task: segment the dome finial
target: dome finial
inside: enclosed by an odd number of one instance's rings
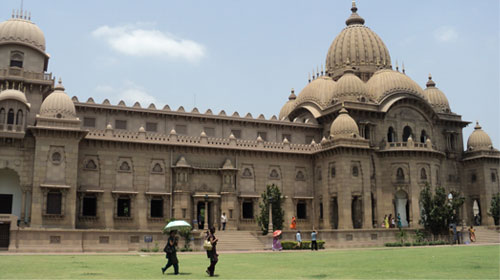
[[[399,71],[399,67],[397,58],[395,63],[396,67],[396,71],[400,72]]]
[[[308,81],[310,84],[311,80],[311,76],[309,72],[308,74]]]
[[[55,88],[53,89],[58,90],[64,91],[65,89],[62,83],[62,78],[60,77],[59,76],[58,83],[55,87]]]
[[[426,86],[429,87],[435,87],[436,85],[434,81],[432,80],[432,76],[429,72],[428,82],[427,80]]]
[[[476,130],[482,129],[482,127],[480,126],[478,121],[476,119],[476,126],[473,128]]]
[[[402,73],[405,74],[405,68],[404,61],[402,61]]]
[[[363,25],[365,22],[365,20],[357,14],[357,7],[355,1],[353,0],[352,3],[352,7],[351,9],[352,13],[350,17],[346,20],[346,24],[347,26],[355,24],[359,24]]]
[[[296,98],[296,96],[294,92],[294,88],[291,89],[291,94],[290,94],[288,99],[291,100],[295,100]]]

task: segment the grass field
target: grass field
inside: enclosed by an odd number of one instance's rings
[[[226,254],[220,254],[219,263],[216,268],[216,279],[329,279],[333,278],[386,279],[500,279],[500,246],[456,246],[450,247],[402,248],[320,251]],[[0,255],[0,279],[166,279],[191,279],[210,278],[204,273],[209,261],[204,254],[179,254],[180,268],[181,275],[173,275],[172,267],[162,276],[160,268],[167,261],[162,255],[141,255]]]

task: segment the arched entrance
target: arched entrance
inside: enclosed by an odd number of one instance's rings
[[[402,227],[408,227],[409,223],[408,222],[409,213],[408,200],[408,196],[406,192],[402,190],[400,190],[396,192],[395,197],[395,212],[396,218],[399,213],[401,219],[401,223]]]
[[[22,194],[20,184],[19,177],[15,171],[11,169],[3,168],[5,169],[0,169],[0,214],[11,214],[17,216],[19,219],[21,216]]]
[[[480,209],[479,199],[474,199],[473,204],[472,211],[473,209],[473,224],[476,226],[480,226],[481,224],[481,219],[482,217]]]
[[[358,228],[362,228],[362,204],[360,196],[354,196],[352,199],[352,209],[351,209],[353,228],[357,229]]]

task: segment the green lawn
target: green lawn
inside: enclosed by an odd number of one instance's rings
[[[332,278],[395,279],[414,278],[427,279],[499,279],[500,246],[457,246],[451,247],[403,248],[319,251],[229,254],[221,253],[216,270],[216,279],[328,279]],[[163,276],[159,268],[167,261],[160,255],[32,255],[25,256],[17,255],[0,255],[0,279],[161,279],[165,278],[186,279],[208,278],[205,271],[209,261],[204,254],[179,254],[181,275],[174,276],[172,268]]]

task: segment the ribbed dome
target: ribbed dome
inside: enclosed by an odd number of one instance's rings
[[[0,93],[0,101],[7,100],[16,100],[23,103],[27,106],[30,107],[29,103],[27,101],[26,97],[24,93],[18,90],[12,89],[8,89],[1,92]]]
[[[336,102],[343,101],[358,101],[367,100],[372,99],[369,94],[367,88],[365,84],[358,76],[354,75],[352,71],[349,70],[337,81],[336,86],[334,93],[332,97]]]
[[[289,99],[285,104],[280,111],[279,116],[279,120],[283,120],[287,118],[289,114],[293,109],[295,105],[296,96],[295,96],[293,88],[292,91],[289,97]]]
[[[74,104],[70,97],[64,92],[65,89],[62,85],[61,80],[59,80],[59,84],[55,88],[53,92],[42,102],[40,109],[40,116],[44,117],[57,118],[72,119],[76,119],[76,112]]]
[[[467,149],[470,150],[488,150],[492,148],[493,147],[491,139],[487,133],[483,131],[481,126],[480,126],[478,122],[476,122],[476,126],[473,128],[475,129],[471,134],[468,139],[467,144]]]
[[[357,125],[354,119],[348,115],[348,111],[344,108],[342,108],[339,113],[337,117],[332,123],[330,130],[330,135],[335,138],[336,137],[355,137],[359,134],[359,130]]]
[[[391,61],[388,49],[378,35],[370,29],[364,25],[364,19],[357,14],[357,9],[353,1],[352,14],[346,21],[347,27],[343,29],[339,35],[334,40],[329,49],[326,60],[326,68],[329,75],[335,79],[343,74],[346,69],[351,69],[356,68],[356,71],[363,73],[372,73],[381,68],[391,68]]]
[[[295,103],[297,106],[303,103],[308,101],[313,102],[323,107],[327,105],[333,94],[336,86],[336,84],[330,77],[326,76],[320,76],[312,81],[308,84],[304,88],[299,94]]]
[[[14,17],[4,22],[0,23],[0,44],[14,43],[27,45],[45,53],[45,40],[44,35],[41,29],[36,25],[25,17],[19,16],[15,18]]]
[[[432,79],[432,76],[429,75],[429,80],[426,85],[427,86],[425,90],[424,89],[425,96],[430,104],[434,107],[436,111],[441,112],[447,113],[451,112],[448,100],[443,92],[436,87],[434,86],[436,85]]]
[[[380,101],[386,96],[393,93],[400,92],[404,92],[416,95],[424,99],[424,93],[421,87],[415,82],[410,78],[404,74],[397,71],[386,69],[377,71],[368,81],[366,85],[367,85],[369,93],[378,101]]]

